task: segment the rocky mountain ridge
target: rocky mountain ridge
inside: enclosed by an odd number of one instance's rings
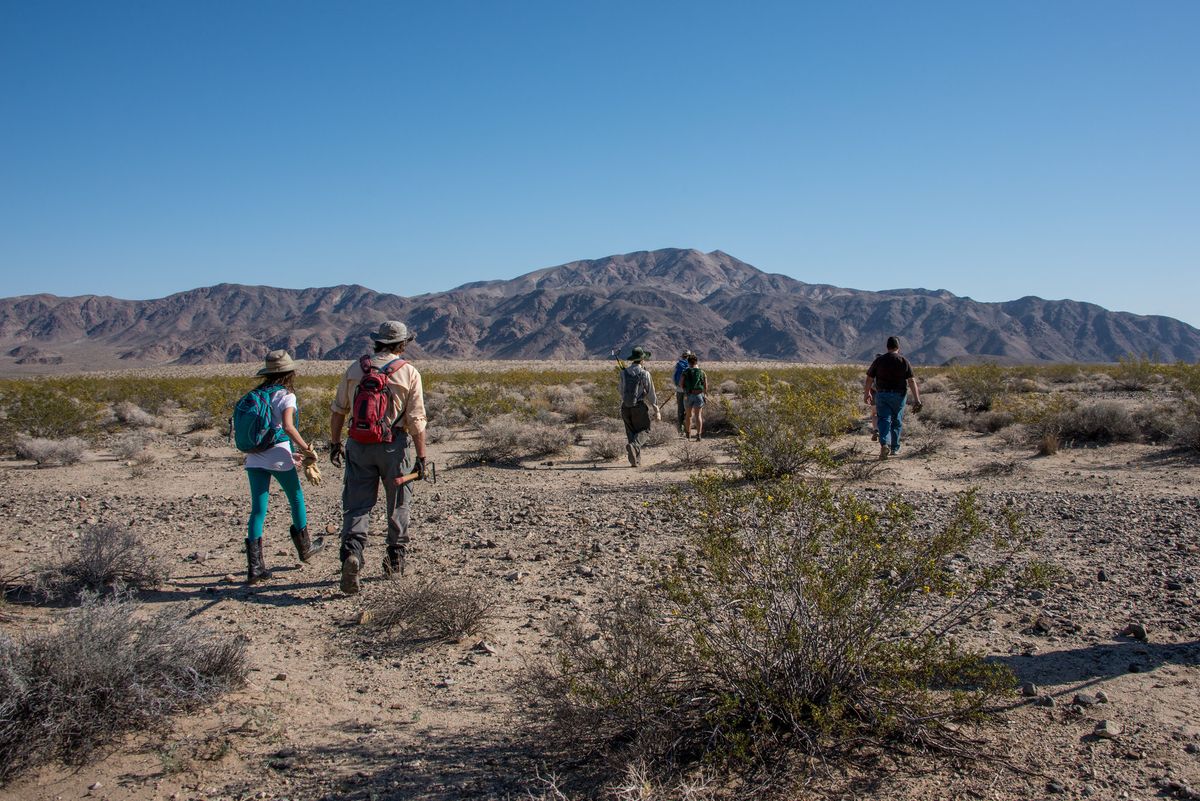
[[[1093,304],[1026,297],[1004,303],[982,303],[941,290],[901,289],[873,292],[802,282],[783,275],[766,273],[723,252],[667,249],[578,261],[528,273],[513,279],[470,283],[448,291],[406,298],[352,285],[297,290],[223,283],[142,302],[95,296],[65,298],[46,294],[0,299],[0,365],[137,366],[255,361],[270,349],[283,347],[302,359],[349,359],[362,351],[375,324],[382,319],[403,319],[418,335],[414,356],[468,359],[606,359],[612,349],[642,343],[664,358],[690,346],[706,359],[769,359],[822,362],[864,361],[879,351],[887,335],[901,335],[906,353],[916,363],[937,364],[955,360],[1107,362],[1129,354],[1154,354],[1167,361],[1200,359],[1200,330],[1172,318],[1109,311]]]

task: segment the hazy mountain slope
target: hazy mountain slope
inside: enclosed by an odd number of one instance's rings
[[[413,354],[451,358],[605,358],[611,350],[640,342],[664,358],[690,346],[709,359],[753,358],[816,361],[862,361],[879,352],[887,335],[901,334],[906,352],[918,363],[937,363],[964,358],[1012,361],[1112,361],[1126,354],[1156,354],[1163,359],[1195,361],[1200,357],[1200,331],[1177,320],[1109,311],[1091,304],[1027,297],[1004,303],[982,303],[941,290],[905,289],[871,292],[801,282],[786,276],[765,273],[721,251],[662,249],[573,262],[505,280],[469,283],[449,291],[405,298],[354,285],[296,290],[221,284],[143,302],[96,296],[62,298],[47,294],[0,299],[0,365],[134,366],[142,364],[254,361],[271,348],[283,347],[304,359],[350,359],[364,350],[369,332],[382,319],[402,319],[419,335]]]

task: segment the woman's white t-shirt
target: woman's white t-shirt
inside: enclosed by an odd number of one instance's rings
[[[244,467],[261,469],[278,472],[286,472],[295,468],[290,441],[284,440],[261,452],[247,454]],[[270,398],[272,424],[273,428],[282,428],[284,409],[297,409],[297,400],[294,394],[281,387],[278,391],[274,392]]]

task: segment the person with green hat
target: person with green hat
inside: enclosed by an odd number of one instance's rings
[[[653,380],[641,362],[650,358],[651,353],[640,346],[635,346],[626,360],[630,363],[619,374],[619,392],[621,399],[621,414],[627,437],[626,453],[631,468],[640,466],[642,448],[647,441],[651,425],[651,409],[656,419],[661,420]]]

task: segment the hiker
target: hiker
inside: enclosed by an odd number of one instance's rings
[[[290,534],[299,559],[304,563],[324,548],[323,538],[310,539],[307,526],[306,506],[297,469],[302,463],[316,461],[315,453],[302,437],[298,429],[298,406],[294,387],[295,363],[285,350],[275,350],[267,354],[263,368],[255,374],[263,378],[253,392],[260,392],[268,397],[270,423],[269,444],[246,455],[244,464],[250,487],[251,511],[247,523],[246,553],[247,557],[247,584],[255,584],[272,576],[263,558],[262,539],[272,476],[282,488],[290,507],[292,522]],[[243,410],[240,402],[235,414],[235,425]]]
[[[873,379],[864,395],[864,404],[868,407],[867,420],[871,441],[878,441],[877,414],[875,408],[875,383]],[[876,354],[875,358],[879,358],[882,354]]]
[[[887,352],[875,358],[868,369],[863,387],[865,403],[869,403],[873,396],[876,412],[880,449],[879,459],[897,455],[900,449],[900,439],[907,392],[911,391],[915,411],[920,407],[919,393],[911,365],[906,358],[899,354],[899,338],[890,335],[886,342]]]
[[[686,393],[685,401],[687,413],[685,420],[685,439],[689,439],[692,429],[696,434],[696,441],[700,441],[702,437],[703,425],[703,409],[708,388],[706,373],[698,366],[698,357],[694,354],[689,354],[687,361],[689,366],[682,374],[681,383]]]
[[[621,399],[621,414],[627,437],[626,453],[631,468],[640,466],[642,448],[646,443],[651,426],[650,414],[652,408],[655,419],[661,420],[661,413],[657,405],[657,398],[651,376],[641,363],[652,355],[639,346],[633,347],[628,358],[629,364],[619,373],[619,392]]]
[[[695,355],[689,350],[685,350],[675,365],[673,380],[677,405],[677,418],[678,432],[681,436],[685,436],[685,419],[687,412],[685,404],[686,391],[681,384],[682,373],[688,368],[688,357]]]
[[[402,357],[407,343],[414,339],[403,322],[386,321],[372,335],[374,351],[348,366],[337,388],[331,408],[330,431],[330,460],[337,468],[345,464],[341,542],[341,591],[348,595],[359,592],[370,514],[377,500],[379,483],[383,481],[387,507],[387,547],[382,563],[383,576],[396,579],[404,574],[412,493],[411,482],[398,487],[395,480],[415,471],[422,480],[426,469],[426,416],[421,377],[416,368]],[[349,416],[348,440],[343,445],[341,432]]]

